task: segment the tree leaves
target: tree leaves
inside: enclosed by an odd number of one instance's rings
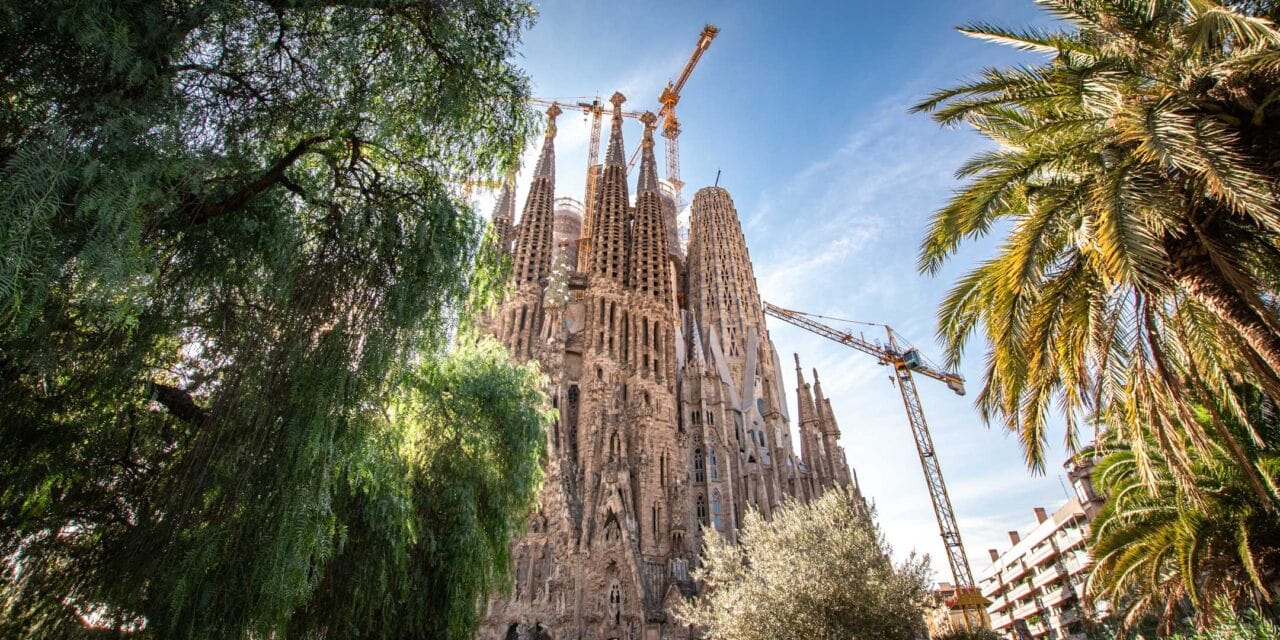
[[[468,637],[479,593],[503,578],[505,538],[528,506],[543,416],[534,373],[510,366],[488,345],[445,355],[472,308],[472,284],[491,285],[493,266],[480,252],[484,221],[450,190],[452,180],[505,173],[532,126],[525,79],[512,63],[515,45],[533,13],[529,5],[497,0],[456,3],[214,0],[192,4],[58,1],[15,5],[0,12],[0,124],[0,243],[7,249],[0,260],[0,544],[5,576],[0,585],[5,635],[63,637],[86,633],[80,614],[140,636],[201,638],[263,636]],[[484,454],[433,462],[412,456],[407,432],[471,428]],[[367,573],[337,566],[355,544],[371,565]],[[408,410],[404,394],[435,394],[447,400]],[[463,513],[484,545],[451,532]]]
[[[887,639],[915,637],[927,595],[928,561],[912,556],[896,569],[888,559],[889,549],[857,491],[836,488],[809,504],[789,503],[767,522],[759,513],[749,511],[737,545],[727,545],[712,529],[704,545],[702,567],[695,574],[707,587],[697,600],[683,605],[678,614],[685,622],[707,629],[708,637],[717,640],[760,640],[816,638]]]
[[[1190,403],[1222,397],[1238,408],[1238,375],[1269,390],[1280,355],[1276,313],[1261,302],[1274,297],[1275,265],[1248,257],[1272,253],[1280,240],[1274,221],[1280,195],[1269,111],[1268,97],[1278,86],[1267,61],[1280,45],[1280,34],[1270,22],[1209,1],[1044,0],[1041,4],[1072,28],[1055,32],[977,24],[960,29],[974,37],[1052,56],[1046,64],[982,70],[979,79],[934,94],[914,107],[947,126],[966,121],[999,146],[975,155],[957,174],[968,181],[933,218],[921,246],[919,269],[935,274],[964,242],[1000,228],[1009,230],[996,255],[963,276],[939,309],[939,334],[954,365],[974,331],[981,331],[990,347],[983,389],[976,398],[980,414],[1019,434],[1030,467],[1042,470],[1046,420],[1055,400],[1067,418],[1066,442],[1076,443],[1078,424],[1093,423],[1143,439],[1147,429],[1169,460],[1186,460],[1182,447],[1204,448],[1209,440],[1194,423],[1185,441],[1168,436],[1170,424],[1184,422]]]

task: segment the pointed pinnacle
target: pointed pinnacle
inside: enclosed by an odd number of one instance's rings
[[[545,137],[550,138],[554,137],[557,133],[556,122],[556,117],[564,112],[559,107],[557,102],[552,102],[546,113],[548,117],[548,124]]]
[[[547,178],[554,179],[555,156],[554,151],[554,138],[557,132],[555,119],[562,111],[554,101],[547,111],[548,119],[548,124],[540,157],[535,167],[534,178]]]
[[[625,161],[622,136],[622,117],[621,106],[626,99],[624,95],[616,91],[610,98],[610,102],[614,105],[611,124],[611,129],[606,158],[605,166],[625,166]]]
[[[644,125],[642,144],[642,157],[637,192],[643,192],[650,191],[657,192],[659,189],[657,177],[656,161],[654,157],[654,145],[653,134],[656,117],[652,112],[647,111],[642,114],[640,119]]]

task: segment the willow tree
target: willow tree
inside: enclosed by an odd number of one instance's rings
[[[542,414],[534,370],[510,367],[484,343],[446,357],[453,328],[466,316],[471,285],[492,280],[480,255],[483,220],[452,195],[456,181],[505,172],[529,129],[526,80],[510,60],[532,10],[523,3],[501,1],[190,0],[178,2],[53,0],[0,7],[0,416],[0,586],[6,635],[64,637],[94,626],[149,637],[344,636],[464,638],[474,624],[476,601],[504,575],[506,539],[533,497]]]
[[[1280,30],[1260,13],[1274,11],[1273,2],[1246,3],[1234,9],[1214,0],[1046,0],[1042,3],[1066,28],[1011,29],[983,23],[961,28],[968,35],[1048,56],[1047,62],[984,71],[977,80],[938,92],[915,107],[946,125],[968,123],[999,145],[974,157],[958,171],[968,182],[932,220],[921,250],[920,269],[935,273],[963,242],[999,229],[1006,239],[994,257],[961,278],[941,307],[939,331],[954,365],[972,333],[981,328],[990,346],[979,405],[986,419],[999,421],[1020,435],[1029,464],[1042,469],[1047,415],[1055,403],[1066,410],[1068,445],[1075,446],[1080,423],[1102,423],[1127,431],[1139,447],[1150,433],[1184,480],[1189,480],[1188,449],[1202,450],[1218,440],[1244,468],[1256,493],[1277,498],[1276,489],[1245,454],[1246,445],[1218,420],[1203,429],[1189,416],[1193,405],[1229,398],[1232,417],[1245,418],[1240,383],[1256,384],[1280,400],[1280,320],[1275,293],[1280,290],[1280,100]],[[1253,445],[1262,444],[1256,429],[1244,433]]]

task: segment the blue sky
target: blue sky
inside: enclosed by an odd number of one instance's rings
[[[936,306],[957,276],[993,251],[993,240],[971,244],[936,278],[917,274],[914,258],[928,218],[959,185],[952,174],[964,159],[989,144],[970,130],[942,130],[925,116],[907,113],[908,106],[931,91],[973,75],[986,66],[1037,61],[1032,56],[966,38],[953,27],[978,20],[1017,25],[1047,21],[1030,0],[900,0],[896,2],[539,2],[539,22],[526,34],[520,63],[532,79],[535,95],[551,99],[625,93],[628,110],[656,109],[659,90],[681,70],[705,22],[722,29],[687,85],[677,111],[684,128],[679,145],[686,200],[717,177],[733,196],[746,234],[763,298],[779,305],[829,316],[888,323],[927,354],[939,354],[934,335]],[[938,580],[951,580],[899,394],[872,358],[771,319],[772,336],[785,364],[798,351],[806,368],[818,368],[843,430],[843,443],[865,494],[878,506],[880,523],[899,557],[914,549],[931,555]],[[981,377],[982,350],[971,349],[961,371],[970,380],[970,396],[957,397],[940,384],[924,378],[917,380],[973,568],[979,572],[988,565],[987,548],[1008,549],[1007,530],[1031,527],[1033,506],[1055,507],[1065,500],[1060,431],[1054,433],[1046,477],[1027,473],[1015,437],[982,425],[971,404]],[[581,114],[569,111],[559,118],[557,194],[582,197],[588,125]],[[639,126],[629,121],[625,133],[629,149],[639,142]],[[793,410],[795,380],[788,375]]]

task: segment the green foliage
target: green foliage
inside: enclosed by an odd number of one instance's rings
[[[939,636],[935,636],[932,640],[1003,640],[1002,636],[993,631],[986,629],[978,629],[970,630],[958,629]]]
[[[965,240],[1007,229],[997,254],[960,279],[939,310],[939,334],[954,365],[974,332],[981,331],[990,347],[978,407],[985,420],[999,422],[1019,436],[1030,467],[1043,471],[1049,412],[1056,403],[1065,415],[1067,448],[1078,447],[1082,425],[1101,425],[1125,436],[1143,465],[1149,457],[1147,442],[1167,459],[1180,483],[1193,488],[1188,451],[1224,446],[1259,497],[1280,505],[1280,496],[1245,450],[1263,444],[1255,428],[1233,433],[1217,419],[1204,426],[1189,417],[1195,405],[1221,405],[1235,423],[1250,424],[1242,386],[1260,388],[1280,400],[1280,323],[1275,292],[1280,289],[1280,100],[1280,30],[1255,14],[1264,2],[1236,11],[1213,0],[1047,0],[1042,3],[1067,29],[1012,29],[980,23],[960,29],[971,36],[1048,56],[1044,63],[983,71],[978,79],[936,93],[915,107],[945,124],[968,123],[999,146],[974,157],[957,172],[969,181],[933,219],[921,248],[920,269],[936,273]]]
[[[532,497],[541,415],[533,371],[507,366],[491,344],[445,356],[452,335],[497,287],[502,267],[480,248],[484,223],[449,188],[459,179],[504,173],[531,128],[526,81],[509,60],[532,11],[523,3],[477,0],[443,4],[408,0],[263,2],[222,0],[182,3],[53,1],[0,6],[0,416],[0,556],[7,558],[0,583],[1,629],[6,636],[75,637],[93,626],[150,637],[469,637],[479,596],[504,580],[506,539]],[[457,450],[441,454],[442,439],[463,431]]]
[[[1252,609],[1239,613],[1225,603],[1215,606],[1223,613],[1210,626],[1201,630],[1186,631],[1169,635],[1161,635],[1152,629],[1138,630],[1131,628],[1121,630],[1120,626],[1113,621],[1105,621],[1086,632],[1087,640],[1148,640],[1164,636],[1172,640],[1269,640],[1280,637],[1280,627],[1273,621],[1278,618],[1276,610],[1264,615],[1259,609]]]
[[[316,598],[294,615],[288,629],[299,637],[473,638],[479,619],[475,603],[510,585],[512,564],[508,543],[535,504],[541,475],[540,454],[550,419],[535,362],[518,367],[508,364],[509,356],[494,339],[486,338],[476,343],[465,343],[443,360],[430,360],[406,373],[377,427],[375,456],[362,475],[348,478],[337,509],[348,516],[342,541],[318,586]]]
[[[1108,496],[1108,502],[1093,523],[1090,551],[1095,563],[1088,582],[1091,596],[1111,603],[1121,615],[1121,631],[1138,624],[1151,615],[1166,632],[1193,611],[1200,626],[1236,610],[1261,607],[1275,599],[1280,578],[1280,522],[1252,490],[1248,478],[1220,446],[1190,452],[1190,468],[1195,484],[1191,489],[1176,481],[1168,460],[1157,453],[1140,465],[1135,448],[1123,443],[1107,443],[1099,453],[1105,454],[1093,475],[1097,488]],[[1280,455],[1273,450],[1250,451],[1270,482],[1280,481]],[[1280,437],[1274,417],[1264,422],[1268,442]],[[1202,409],[1199,419],[1209,421],[1211,412]]]
[[[1242,615],[1238,614],[1230,608],[1226,608],[1224,613],[1212,626],[1205,630],[1185,635],[1174,636],[1174,640],[1269,640],[1280,637],[1280,627],[1270,619],[1259,614],[1257,610],[1251,610]]]
[[[705,583],[705,593],[695,601],[684,603],[678,613],[684,622],[703,628],[711,640],[760,640],[830,638],[857,640],[906,640],[922,630],[929,571],[927,558],[917,559],[914,555],[895,569],[888,558],[890,552],[869,511],[853,490],[835,489],[807,505],[790,502],[767,522],[758,512],[748,512],[737,546],[726,544],[714,530],[710,530],[695,578]]]

